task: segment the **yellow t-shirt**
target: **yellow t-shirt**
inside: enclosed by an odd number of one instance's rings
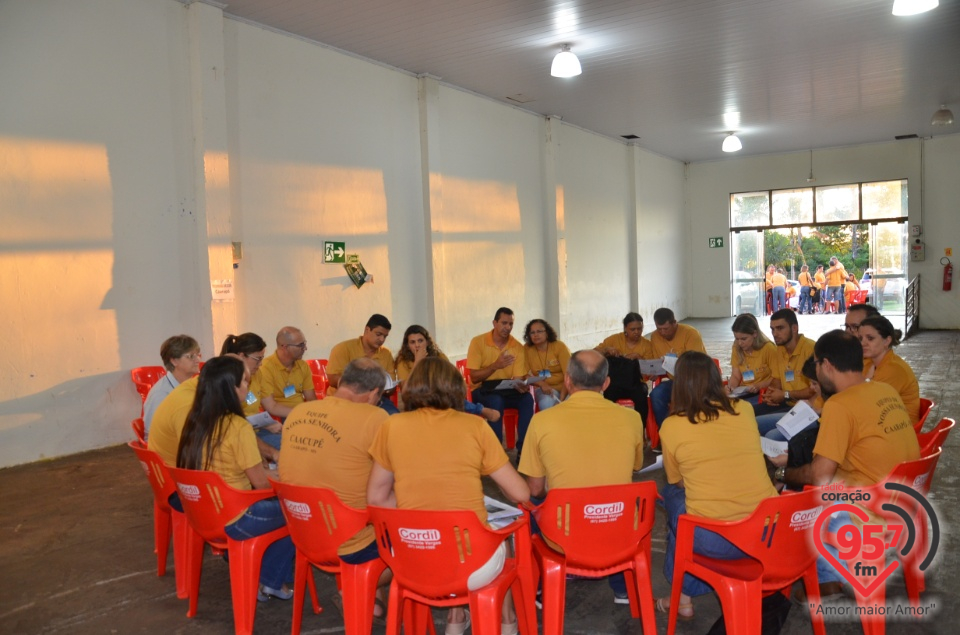
[[[806,286],[811,287],[815,286],[814,281],[808,270],[799,274],[798,281],[801,286]]]
[[[684,482],[687,513],[722,520],[739,520],[751,514],[763,499],[777,495],[766,470],[756,419],[751,404],[734,399],[735,416],[721,411],[717,419],[692,424],[685,416],[673,415],[664,420],[660,433],[666,477],[669,483]]]
[[[574,393],[563,403],[535,414],[528,430],[519,467],[521,473],[534,477],[545,477],[549,488],[587,487],[631,483],[633,471],[642,467],[644,441],[642,420],[635,410],[623,407],[607,400],[598,392],[582,390]]]
[[[237,489],[246,490],[253,489],[245,471],[263,462],[258,448],[256,435],[253,428],[246,419],[237,415],[230,415],[229,419],[222,423],[225,427],[222,441],[218,448],[214,451],[211,464],[206,466],[207,470],[220,474],[227,484]]]
[[[537,376],[543,370],[549,371],[550,375],[546,380],[546,384],[558,391],[562,390],[565,372],[571,356],[569,348],[560,340],[548,343],[546,352],[541,352],[534,346],[530,345],[524,346],[527,366],[530,372]]]
[[[920,416],[920,400],[918,380],[908,363],[890,349],[883,357],[873,373],[872,381],[885,383],[893,387],[899,394],[906,408],[912,423],[918,423]],[[868,376],[873,364],[872,360],[864,358],[864,377]]]
[[[361,336],[335,345],[331,351],[327,368],[327,375],[342,375],[347,365],[352,361],[366,356],[363,346]],[[394,377],[394,356],[387,347],[381,347],[372,358],[392,377]],[[336,393],[336,388],[331,385],[327,391],[327,395],[332,395]]]
[[[772,287],[786,287],[787,280],[784,274],[776,273],[771,276],[770,280]]]
[[[481,369],[494,363],[499,357],[502,351],[506,351],[515,357],[514,365],[497,370],[488,377],[486,381],[510,379],[516,377],[524,377],[528,375],[528,369],[523,345],[515,338],[511,336],[502,350],[493,341],[492,331],[474,337],[470,343],[467,356],[467,368],[472,371]],[[471,389],[475,388],[480,384],[474,384]]]
[[[838,263],[835,270],[827,274],[826,274],[828,286],[842,286],[846,278],[847,274],[842,264]]]
[[[260,377],[259,395],[261,400],[268,395],[272,395],[277,404],[292,407],[304,402],[303,391],[315,391],[312,373],[307,363],[302,360],[297,360],[291,370],[286,369],[275,353],[263,360],[262,364],[256,375]],[[291,397],[285,397],[284,391],[288,386],[292,386],[294,391]]]
[[[908,412],[896,390],[883,382],[864,382],[835,394],[825,401],[820,419],[821,426],[813,453],[836,462],[838,466],[834,481],[843,481],[850,487],[874,484],[886,478],[895,466],[904,461],[919,459],[920,455],[918,442]]]
[[[815,280],[817,288],[821,289],[824,287],[826,279],[822,271],[818,271],[815,275]]]
[[[395,369],[396,373],[396,377],[399,382],[405,382],[409,377],[415,365],[413,361],[401,360],[396,363]],[[438,357],[446,361],[450,361],[444,353],[440,352]]]
[[[157,453],[166,465],[175,467],[180,438],[188,414],[193,404],[196,393],[199,376],[195,376],[178,385],[160,404],[155,412],[148,441],[148,448]]]
[[[486,522],[487,513],[484,504],[481,477],[493,473],[509,462],[500,442],[484,419],[458,411],[422,408],[417,410],[390,416],[381,426],[370,449],[373,459],[395,476],[394,489],[398,507],[402,509],[437,510],[474,510],[482,522]]]
[[[706,352],[700,333],[693,327],[683,324],[678,324],[676,333],[672,340],[666,340],[656,331],[652,334],[650,339],[652,358],[660,358],[670,354],[678,356],[685,352],[690,351]]]
[[[654,359],[651,341],[641,336],[637,344],[632,346],[628,344],[625,334],[621,332],[607,337],[596,349],[612,348],[617,350],[621,355],[636,354],[642,359]]]
[[[803,390],[810,386],[810,382],[802,372],[803,365],[809,357],[813,355],[815,342],[801,334],[798,337],[798,342],[792,354],[788,353],[786,347],[777,346],[777,350],[781,360],[781,372],[779,376],[782,390],[787,391]],[[791,399],[789,403],[793,404],[797,400]]]
[[[742,363],[739,359],[738,351],[740,347],[734,342],[731,355],[731,366],[740,370],[742,378],[741,385],[748,386],[765,380],[770,377],[779,377],[783,374],[781,370],[781,358],[774,343],[768,342],[759,350],[752,349],[744,354]],[[746,375],[753,371],[754,377],[748,380]]]
[[[286,483],[331,489],[345,505],[358,509],[366,509],[366,486],[372,466],[372,459],[368,451],[379,428],[389,415],[381,408],[371,405],[334,397],[304,403],[294,408],[284,423],[278,467],[279,479]],[[367,526],[338,548],[339,555],[354,553],[374,541],[373,526]]]

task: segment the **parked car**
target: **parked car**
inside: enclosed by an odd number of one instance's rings
[[[741,271],[734,272],[734,314],[738,315],[744,312],[749,312],[755,315],[761,315],[761,299],[764,294],[760,291],[763,287],[762,276]],[[759,282],[756,279],[761,278]]]
[[[884,303],[891,301],[903,303],[906,284],[906,280],[901,271],[891,271],[881,270],[880,274],[885,276],[890,275],[901,276],[899,277],[874,279],[873,274],[874,270],[869,268],[864,271],[863,276],[859,283],[861,290],[869,290],[866,302],[872,304],[877,305],[882,311],[882,308],[876,300],[877,295],[882,295]],[[879,290],[882,290],[881,294],[875,293]]]

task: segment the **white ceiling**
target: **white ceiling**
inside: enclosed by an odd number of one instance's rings
[[[889,0],[227,0],[225,14],[290,33],[416,74],[431,74],[446,82],[509,104],[508,95],[530,100],[521,107],[615,138],[636,134],[642,147],[685,162],[722,158],[720,147],[726,131],[736,129],[744,144],[740,156],[892,140],[896,135],[915,134],[922,136],[960,132],[960,124],[933,128],[929,120],[942,102],[960,115],[960,0],[942,0],[938,8],[924,15],[901,18],[892,16]],[[550,62],[562,43],[570,43],[582,64],[584,74],[569,80],[549,76]],[[724,122],[724,113],[739,113],[739,126]]]

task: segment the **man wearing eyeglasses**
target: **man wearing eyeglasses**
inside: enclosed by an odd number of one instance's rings
[[[316,399],[312,373],[308,365],[302,359],[307,348],[307,342],[302,332],[295,327],[287,326],[279,331],[276,338],[277,348],[274,354],[264,359],[259,370],[261,390],[261,401],[264,409],[276,418],[285,419],[297,404]],[[271,432],[279,433],[279,428]],[[277,444],[274,448],[279,446],[279,438]]]
[[[854,304],[849,307],[845,315],[844,329],[854,337],[858,337],[860,325],[867,317],[880,314],[879,310],[871,304]]]

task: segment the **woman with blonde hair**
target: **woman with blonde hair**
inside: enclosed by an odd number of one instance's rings
[[[731,354],[731,363],[732,371],[727,387],[728,394],[732,394],[737,389],[742,387],[745,391],[737,391],[754,406],[758,404],[760,391],[769,386],[780,389],[780,368],[782,361],[775,345],[763,334],[755,317],[748,312],[737,316],[731,328],[735,338]]]

